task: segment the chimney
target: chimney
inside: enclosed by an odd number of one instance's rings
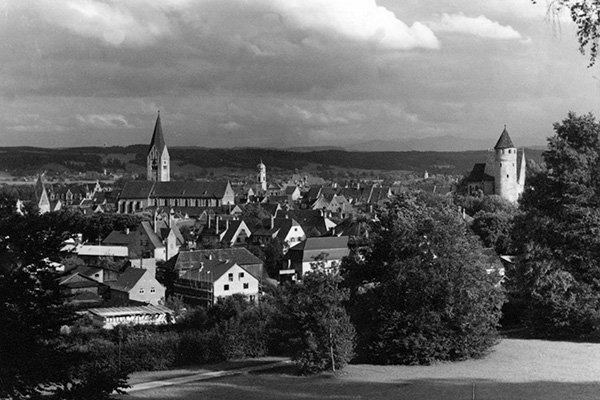
[[[130,233],[130,228],[128,227],[126,227],[125,232],[126,235],[129,235]]]
[[[274,227],[274,216],[271,215],[270,220],[270,229],[273,229]]]
[[[217,235],[219,232],[219,218],[217,215],[215,222],[215,229]]]
[[[213,254],[211,253],[208,254],[208,259],[211,260],[213,259]]]

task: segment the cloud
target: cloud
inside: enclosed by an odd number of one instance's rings
[[[124,115],[118,114],[89,114],[84,116],[79,114],[75,116],[79,122],[85,125],[97,128],[111,129],[122,128],[133,128],[134,126],[130,125]]]
[[[440,21],[428,24],[434,31],[467,34],[485,38],[505,40],[521,39],[520,33],[510,26],[504,26],[497,22],[489,19],[483,15],[476,17],[470,17],[466,16],[462,13],[454,14],[443,13]]]

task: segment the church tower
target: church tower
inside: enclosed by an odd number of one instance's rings
[[[170,158],[163,134],[160,117],[160,111],[157,117],[153,134],[147,156],[147,180],[163,182],[170,180]]]
[[[518,176],[517,161],[517,150],[512,141],[505,127],[501,135],[494,148],[495,155],[494,166],[494,193],[513,203],[517,201],[524,188],[520,181],[524,181],[524,166],[521,167],[523,177]],[[522,163],[524,163],[524,154],[523,159]]]
[[[257,166],[257,179],[256,183],[257,191],[262,193],[266,193],[267,189],[267,183],[266,168],[265,164],[261,160],[259,164]]]

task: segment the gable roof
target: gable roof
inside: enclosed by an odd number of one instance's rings
[[[490,181],[494,181],[496,179],[490,175],[486,173],[486,163],[478,163],[473,165],[473,169],[470,174],[467,178],[467,181],[472,182]]]
[[[503,131],[494,148],[494,149],[498,149],[513,148],[515,147],[507,131],[505,126]]]
[[[229,182],[218,181],[212,182],[186,181],[170,181],[166,182],[156,182],[150,194],[152,197],[165,198],[163,197],[174,198],[223,198],[228,188],[230,188]]]
[[[105,283],[112,289],[124,292],[129,292],[137,283],[144,275],[148,270],[140,268],[127,267],[121,274],[120,272],[118,280]]]
[[[237,264],[242,267],[246,265],[252,265],[263,264],[263,261],[254,255],[245,248],[239,247],[234,248],[224,249],[214,249],[190,251],[181,251],[175,256],[168,261],[168,263],[173,265],[176,270],[185,270],[200,266],[200,263],[211,260],[229,260]]]
[[[335,236],[331,237],[319,237],[309,238],[293,248],[295,250],[310,250],[343,249],[347,249],[349,237],[347,236]]]
[[[149,198],[151,193],[154,186],[154,182],[150,181],[127,181],[118,197],[121,199],[140,199]]]
[[[155,145],[159,153],[163,153],[162,152],[166,146],[166,142],[165,142],[162,130],[161,122],[160,117],[160,111],[157,117],[153,134],[148,151],[149,154],[150,152]]]

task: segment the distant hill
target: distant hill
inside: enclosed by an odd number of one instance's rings
[[[236,168],[253,170],[260,159],[271,169],[275,168],[292,171],[296,169],[300,170],[309,167],[333,167],[384,170],[424,171],[455,174],[460,174],[470,170],[474,163],[486,161],[487,151],[438,152],[432,151],[421,152],[417,151],[398,152],[394,151],[357,151],[329,150],[311,151],[307,149],[300,151],[249,148],[245,149],[218,149],[174,147],[170,149],[172,163],[179,165],[189,165],[201,168]],[[64,169],[76,172],[91,171],[102,171],[103,167],[113,170],[130,166],[145,167],[147,145],[135,145],[126,147],[88,147],[55,149],[24,147],[8,147],[0,148],[0,169],[18,175],[31,175],[45,169],[49,170]],[[526,156],[539,162],[542,150],[526,150]]]
[[[395,140],[381,140],[377,139],[346,146],[345,150],[352,151],[370,152],[377,151],[423,151],[428,152],[432,151],[441,152],[460,152],[469,151],[486,150],[493,147],[495,143],[493,139],[486,138],[478,139],[458,137],[449,135],[439,137],[411,138]],[[532,149],[544,149],[545,146],[531,142],[531,140],[515,137],[513,142]]]

